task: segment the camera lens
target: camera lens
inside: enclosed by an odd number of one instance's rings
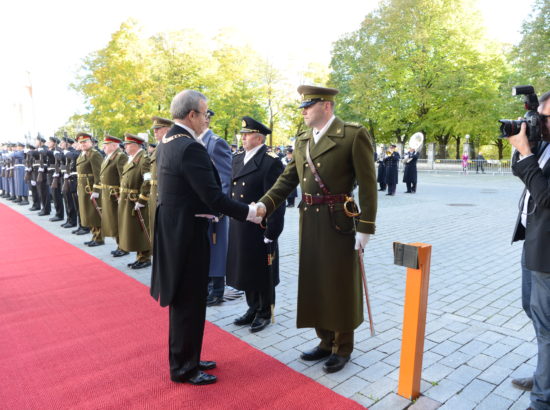
[[[519,133],[521,129],[521,124],[525,122],[525,120],[498,120],[501,124],[500,129],[501,133],[502,133],[500,137],[502,138],[506,138]]]

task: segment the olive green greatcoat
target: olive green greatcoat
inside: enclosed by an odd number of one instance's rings
[[[78,176],[78,180],[77,191],[81,224],[86,227],[101,227],[101,218],[90,199],[91,191],[100,193],[100,170],[103,159],[100,153],[93,148],[86,152],[84,151],[77,157],[76,168]],[[97,206],[101,206],[101,198],[96,198]]]
[[[148,204],[150,189],[150,161],[145,151],[141,150],[135,156],[131,162],[127,162],[122,170],[120,200],[118,210],[119,234],[119,247],[126,251],[144,251],[152,249],[149,242],[139,223],[137,211],[134,210],[136,201],[144,205],[141,209],[141,213],[147,230],[149,217],[148,208]]]
[[[150,195],[148,207],[149,207],[149,229],[151,237],[153,239],[155,216],[158,194],[157,179],[157,161],[156,163],[157,155],[157,149],[156,147],[149,157],[150,159],[150,172],[151,176]]]
[[[102,208],[102,215],[101,226],[103,236],[114,237],[118,237],[118,203],[117,199],[120,194],[120,181],[123,169],[128,160],[127,154],[118,149],[103,160],[100,172]]]
[[[303,200],[300,204],[299,241],[300,246],[297,327],[312,327],[341,332],[351,331],[360,325],[363,319],[362,285],[357,251],[354,250],[354,220],[344,214],[342,202],[334,205],[334,211],[331,216],[328,205],[307,205]],[[377,203],[377,192],[372,139],[364,127],[346,123],[336,117],[325,134],[315,145],[311,129],[299,135],[295,142],[294,158],[272,187],[260,200],[267,207],[268,215],[277,207],[281,205],[299,183],[303,194],[322,195],[322,191],[314,178],[306,159],[306,147],[309,140],[311,158],[328,190],[333,194],[350,194],[357,182],[359,188],[358,201],[362,212],[357,222],[357,231],[365,233],[374,234]]]

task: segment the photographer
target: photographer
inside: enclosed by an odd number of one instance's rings
[[[532,390],[530,409],[550,409],[550,254],[547,247],[550,242],[550,160],[550,150],[549,146],[550,136],[550,92],[546,92],[539,100],[538,112],[541,119],[542,141],[535,141],[538,136],[530,135],[532,142],[528,139],[526,122],[522,123],[520,132],[508,138],[517,151],[514,155],[512,169],[514,174],[524,182],[525,188],[520,204],[521,208],[512,241],[524,240],[521,264],[522,268],[522,304],[527,315],[533,321],[538,345],[537,365],[533,378],[512,379],[514,386],[524,390]]]

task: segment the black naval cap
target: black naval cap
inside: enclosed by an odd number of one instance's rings
[[[36,139],[37,140],[41,141],[42,142],[46,142],[46,139],[39,134],[37,134]]]
[[[174,122],[168,119],[156,116],[152,117],[153,124],[151,128],[154,129],[162,128],[167,127],[172,127],[173,123]]]
[[[391,148],[395,148],[398,147],[394,144],[391,144],[390,146]]]
[[[271,134],[271,130],[261,123],[248,116],[244,116],[242,119],[242,128],[239,133],[259,133],[265,136]]]
[[[147,145],[149,145],[149,147],[156,148],[157,146],[157,144],[155,143],[151,143]]]
[[[210,109],[209,110],[208,108],[207,113],[209,117],[213,117],[215,114],[215,112]]]
[[[57,144],[61,141],[57,138],[58,137],[52,136],[48,138],[50,139],[49,140]]]
[[[25,147],[25,143],[19,141],[19,142],[16,143],[16,146],[21,147],[25,148],[23,147]]]
[[[67,143],[72,144],[76,141],[75,140],[67,136],[65,136],[62,138],[62,142],[63,141]]]
[[[329,88],[309,85],[300,85],[297,90],[301,96],[302,100],[299,108],[306,108],[318,102],[323,101],[334,101],[334,97],[339,93],[339,90],[333,88]]]
[[[33,145],[29,143],[27,143],[26,146],[26,148],[33,150],[37,148]]]

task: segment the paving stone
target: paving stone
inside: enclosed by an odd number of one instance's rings
[[[467,364],[472,367],[482,370],[486,369],[493,364],[496,360],[496,358],[482,354],[478,354],[468,361]]]
[[[497,395],[495,394],[491,394],[484,399],[477,407],[477,410],[489,410],[502,409],[506,409],[512,405],[513,401]]]
[[[500,384],[503,380],[507,378],[511,370],[506,368],[495,365],[492,365],[478,376],[478,379],[483,380],[496,385]]]
[[[437,382],[444,378],[453,371],[453,368],[444,365],[439,363],[436,363],[431,366],[427,368],[422,371],[422,378],[430,382]]]
[[[481,370],[471,367],[467,365],[462,365],[454,371],[449,374],[447,378],[453,381],[463,385],[467,385],[481,373]]]
[[[476,408],[477,405],[478,404],[465,398],[463,394],[458,394],[450,399],[443,405],[438,410],[472,410]]]
[[[461,396],[470,401],[478,403],[482,401],[489,393],[495,389],[495,385],[478,379],[475,379],[461,391]]]
[[[450,398],[462,389],[463,385],[460,384],[447,379],[444,379],[436,385],[431,388],[424,393],[428,397],[442,403],[446,402]]]
[[[353,377],[347,379],[338,385],[333,389],[336,393],[340,394],[346,397],[350,397],[354,395],[362,389],[365,388],[368,383],[363,379],[355,376],[351,376]]]
[[[356,374],[360,377],[371,382],[374,382],[379,379],[391,372],[396,368],[383,362],[379,362]]]
[[[393,393],[386,396],[381,400],[373,405],[371,408],[373,410],[398,410],[407,408],[411,403],[411,401],[400,396],[394,393]]]
[[[435,410],[441,407],[441,403],[438,402],[425,396],[421,396],[407,409],[410,410]]]
[[[452,353],[451,354],[444,357],[439,361],[439,363],[453,368],[457,368],[472,358],[472,356],[468,354],[458,351],[456,351]]]

